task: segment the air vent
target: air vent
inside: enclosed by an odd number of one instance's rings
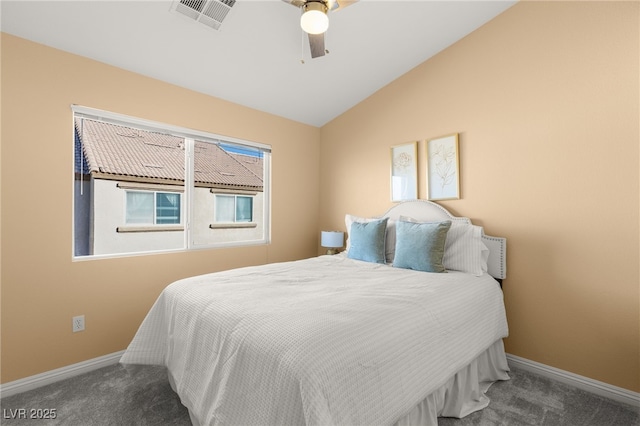
[[[173,2],[171,10],[179,13],[218,31],[222,23],[237,0],[177,0]]]

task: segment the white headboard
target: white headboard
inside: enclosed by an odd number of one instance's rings
[[[407,216],[419,221],[427,222],[432,221],[440,221],[444,220],[459,221],[466,223],[471,223],[470,219],[463,217],[455,217],[443,207],[430,201],[424,200],[415,200],[402,202],[390,208],[382,217],[387,217],[392,220],[398,220],[400,216]],[[506,238],[485,235],[483,231],[482,239],[490,252],[488,260],[488,273],[495,278],[502,280],[506,277]]]

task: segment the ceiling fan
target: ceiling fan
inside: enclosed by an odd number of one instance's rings
[[[311,54],[312,58],[323,56],[328,52],[325,48],[324,34],[328,28],[329,20],[327,15],[329,11],[335,12],[344,8],[354,3],[359,0],[346,1],[348,0],[281,0],[285,2],[301,9],[302,13],[300,24],[302,28],[308,35]]]

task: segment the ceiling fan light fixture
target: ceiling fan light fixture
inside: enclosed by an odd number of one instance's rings
[[[303,30],[310,34],[321,34],[327,31],[329,24],[329,20],[327,14],[327,7],[324,2],[308,1],[303,7],[303,12],[300,23]]]

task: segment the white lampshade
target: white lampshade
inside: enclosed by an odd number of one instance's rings
[[[321,246],[327,248],[340,248],[343,246],[344,236],[344,232],[330,231],[321,231]]]
[[[302,14],[300,23],[303,30],[310,34],[321,34],[327,31],[329,24],[329,20],[327,14],[326,15],[327,8],[324,3],[318,2],[308,2],[304,7],[304,13]]]

